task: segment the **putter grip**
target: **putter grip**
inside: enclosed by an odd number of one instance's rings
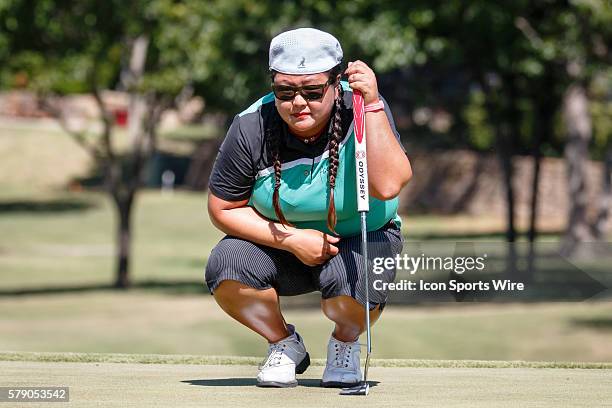
[[[367,169],[366,136],[365,125],[365,117],[364,102],[362,94],[358,91],[353,91],[354,135],[355,133],[355,153],[356,175],[357,199],[357,207],[359,212],[365,211],[369,211],[368,173]]]

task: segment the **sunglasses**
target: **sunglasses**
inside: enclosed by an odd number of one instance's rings
[[[298,93],[307,101],[313,101],[320,100],[324,95],[328,86],[334,83],[334,78],[330,78],[326,83],[315,85],[307,85],[300,87],[295,87],[287,85],[276,85],[272,83],[273,92],[276,98],[283,101],[288,101],[293,100]]]

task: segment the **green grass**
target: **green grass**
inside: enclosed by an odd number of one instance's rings
[[[162,131],[160,134],[161,137],[167,139],[174,139],[191,141],[195,142],[206,139],[210,139],[222,136],[222,130],[216,127],[211,122],[203,125],[184,125],[172,130]]]
[[[120,293],[109,289],[114,279],[115,215],[112,204],[105,194],[88,191],[67,191],[65,187],[71,179],[88,175],[90,163],[81,149],[61,131],[27,127],[6,130],[0,122],[0,271],[0,293],[14,294],[0,297],[0,350],[15,351],[197,355],[264,356],[265,342],[227,317],[214,302],[203,285],[204,267],[209,253],[223,234],[212,226],[206,212],[205,194],[179,191],[172,195],[163,195],[156,191],[143,191],[137,198],[133,222],[133,251],[131,261],[131,276],[136,289]],[[375,357],[428,361],[463,360],[579,362],[612,362],[611,304],[602,303],[575,303],[571,304],[511,305],[454,305],[415,307],[390,305],[374,330]],[[460,216],[404,216],[404,232],[409,240],[431,238],[452,241],[462,238],[470,240],[500,241],[504,222],[490,217]],[[316,307],[288,307],[285,312],[288,322],[296,323],[315,359],[324,357],[326,341],[333,326]],[[282,299],[285,305],[316,305],[319,297],[313,294],[293,299]],[[185,134],[166,135],[173,144],[198,136],[199,129],[188,129]],[[548,238],[556,239],[554,227]]]
[[[51,193],[38,193],[35,198],[17,195],[1,197],[0,205],[15,202],[39,203],[40,211],[20,211],[0,212],[0,269],[2,273],[1,290],[52,286],[95,285],[111,284],[113,278],[115,242],[115,216],[112,204],[104,194],[92,193]],[[206,212],[206,203],[204,194],[180,192],[171,196],[163,196],[156,190],[139,195],[134,214],[132,276],[135,282],[150,280],[181,281],[187,280],[194,281],[202,279],[205,262],[210,251],[222,234],[212,226]],[[58,203],[84,203],[82,209],[71,211],[57,211]]]
[[[110,285],[113,279],[115,244],[115,211],[112,203],[106,194],[93,192],[65,192],[47,188],[34,191],[17,192],[9,189],[0,191],[0,268],[2,275],[0,290],[10,290],[87,285]],[[223,234],[213,226],[207,214],[205,194],[179,191],[172,195],[164,195],[154,189],[139,193],[134,210],[131,276],[136,284],[151,281],[195,282],[202,279],[204,266],[209,253]],[[424,217],[405,217],[404,231],[408,240],[415,240],[432,231],[443,231],[447,221],[452,224],[445,230],[452,234],[462,226],[469,224],[469,217]],[[433,245],[431,250],[443,250],[448,247]],[[475,224],[473,231],[478,234],[480,226]],[[490,242],[496,238],[480,238]],[[447,239],[450,245],[453,239]]]
[[[57,362],[100,363],[145,364],[218,365],[258,365],[261,361],[261,357],[213,356],[184,355],[88,353],[14,352],[0,352],[0,361]],[[576,369],[612,369],[612,363],[562,362],[536,361],[448,360],[400,359],[374,359],[370,360],[370,367],[402,367],[425,368],[541,368]],[[325,366],[325,359],[311,359],[311,366]]]
[[[266,351],[265,341],[224,314],[209,295],[155,293],[147,290],[134,290],[126,292],[102,291],[41,296],[0,297],[0,350],[20,352],[56,352],[199,355],[204,356],[264,356]],[[373,329],[374,357],[388,359],[448,360],[467,360],[612,362],[612,322],[609,317],[612,313],[612,303],[572,303],[567,304],[513,305],[456,305],[417,307],[390,305]],[[317,308],[286,308],[284,312],[287,321],[295,324],[303,337],[313,358],[324,358],[326,344],[333,326]]]
[[[110,406],[151,407],[197,407],[208,406],[257,407],[261,406],[286,408],[334,406],[339,408],[382,407],[591,407],[608,406],[612,396],[612,371],[554,368],[426,368],[373,366],[369,372],[370,394],[366,397],[341,397],[336,389],[319,388],[323,367],[314,365],[298,377],[299,387],[284,389],[269,389],[255,387],[256,366],[251,363],[247,365],[209,364],[151,364],[95,362],[89,363],[13,361],[0,361],[0,383],[6,386],[42,386],[57,385],[70,387],[70,406],[87,407]]]

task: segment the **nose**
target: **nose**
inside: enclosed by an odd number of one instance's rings
[[[293,105],[298,107],[302,107],[308,104],[307,103],[307,102],[300,93],[297,93],[294,98],[293,101]]]

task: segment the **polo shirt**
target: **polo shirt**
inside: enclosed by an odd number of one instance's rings
[[[226,201],[245,201],[266,218],[277,221],[272,202],[275,181],[271,146],[265,135],[276,109],[272,92],[261,98],[235,117],[219,150],[209,181],[209,192]],[[329,138],[331,134],[331,120],[325,133],[314,142],[309,144],[290,134],[283,120],[279,136],[279,146],[281,165],[281,184],[279,190],[279,202],[286,219],[298,228],[313,229],[328,233],[327,220],[329,197],[328,177],[329,147]],[[339,147],[339,161],[334,192],[337,221],[336,232],[342,237],[360,234],[360,219],[357,207],[354,133],[352,103],[352,91],[347,82],[342,81],[344,107],[341,113],[342,140]],[[401,219],[397,213],[398,198],[384,201],[369,197],[370,208],[367,217],[367,231],[378,230],[392,220],[401,228]],[[390,109],[385,100],[385,112],[396,138],[400,140]]]

